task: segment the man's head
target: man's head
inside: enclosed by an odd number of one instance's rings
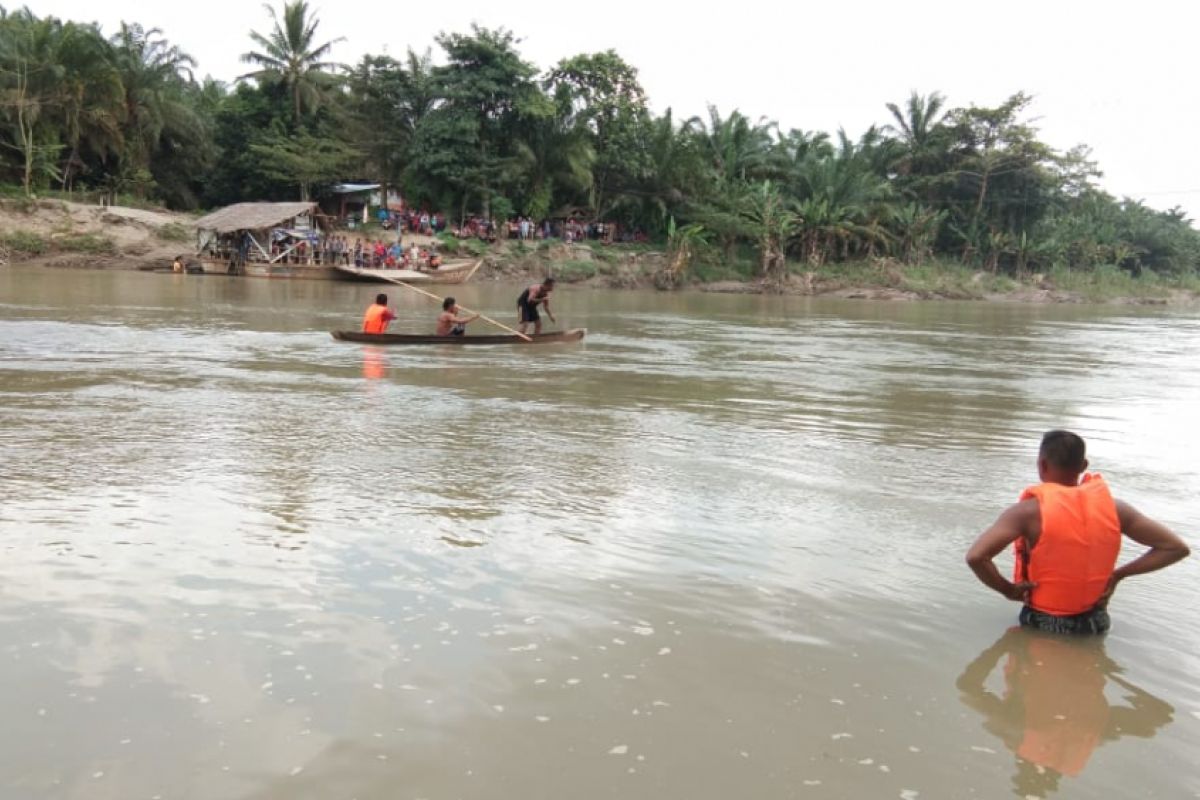
[[[454,309],[456,304],[456,300],[453,296],[444,298],[442,305],[444,311],[449,311]]]
[[[1068,485],[1076,485],[1080,476],[1088,467],[1085,442],[1080,436],[1066,430],[1056,429],[1044,434],[1039,451],[1038,462],[1039,477],[1044,482],[1062,483]]]
[[[386,293],[378,293],[375,299],[375,303],[379,305],[387,305],[388,299]]]
[[[553,289],[555,284],[555,279],[552,277],[546,277],[542,282],[542,286],[544,291],[549,291]]]

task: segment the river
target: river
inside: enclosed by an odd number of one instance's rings
[[[1087,437],[1091,462],[1124,498],[1194,542],[1200,482],[1200,313],[1184,310],[970,303],[905,303],[559,289],[552,303],[562,325],[590,329],[583,344],[484,348],[378,348],[333,341],[327,331],[355,327],[378,286],[117,272],[71,272],[0,268],[0,796],[7,798],[245,798],[807,798],[1200,797],[1200,636],[1189,627],[1200,601],[1200,558],[1122,584],[1112,604],[1114,630],[1102,641],[1064,642],[1008,632],[1018,607],[981,586],[962,562],[966,547],[1035,476],[1036,446],[1043,430],[1066,426]],[[483,284],[453,289],[463,304],[510,321],[518,287]],[[392,330],[430,330],[436,304],[399,287],[384,287],[400,311]]]

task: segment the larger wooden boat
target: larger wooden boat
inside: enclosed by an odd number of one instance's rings
[[[337,265],[338,276],[352,280],[385,283],[458,284],[467,282],[482,264],[482,260],[462,260],[447,262],[436,270],[422,271],[408,269],[366,268],[359,268],[352,265]]]
[[[578,328],[565,331],[528,335],[531,341],[527,341],[514,334],[445,336],[414,334],[372,334],[353,331],[334,331],[330,334],[335,340],[381,345],[429,345],[433,344],[462,345],[538,344],[579,341],[583,339],[587,329]]]

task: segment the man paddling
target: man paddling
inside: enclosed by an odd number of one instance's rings
[[[465,334],[466,325],[479,317],[478,313],[464,317],[459,316],[460,307],[458,306],[454,297],[446,297],[442,303],[443,312],[439,315],[435,332],[437,336],[461,336]]]
[[[387,306],[388,299],[386,294],[381,293],[376,296],[374,304],[367,309],[364,316],[362,329],[362,333],[380,334],[385,333],[389,323],[396,318],[396,314]]]
[[[1112,496],[1101,475],[1087,474],[1086,445],[1081,437],[1065,430],[1052,430],[1043,436],[1037,463],[1040,484],[1025,489],[1019,502],[1007,508],[970,548],[965,559],[982,583],[1008,598],[1024,604],[1019,617],[1021,625],[1049,632],[1072,634],[1105,633],[1111,626],[1106,606],[1118,583],[1126,578],[1162,569],[1188,556],[1189,547],[1165,526]],[[1004,579],[992,560],[1011,543],[1015,543],[1016,559],[1013,582]],[[1151,549],[1119,568],[1115,567],[1123,535]]]
[[[528,287],[522,292],[517,301],[518,315],[518,329],[523,335],[529,323],[534,324],[534,334],[541,334],[542,326],[538,306],[543,306],[551,322],[556,322],[549,305],[549,296],[553,289],[556,280],[552,277],[547,277],[541,283]]]

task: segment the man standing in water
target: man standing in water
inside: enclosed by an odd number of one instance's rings
[[[396,318],[396,314],[387,306],[388,299],[386,294],[381,293],[376,296],[375,303],[367,309],[364,316],[362,329],[362,333],[380,334],[385,333],[389,323]]]
[[[534,324],[534,334],[540,334],[542,329],[538,306],[543,305],[547,315],[552,322],[556,322],[549,305],[549,295],[553,289],[556,280],[552,277],[547,277],[540,283],[526,288],[519,297],[517,301],[518,315],[518,332],[525,334],[528,323]]]
[[[967,553],[966,562],[984,584],[1008,598],[1024,604],[1019,617],[1021,625],[1054,633],[1092,634],[1105,633],[1111,627],[1106,605],[1119,582],[1128,577],[1159,570],[1189,555],[1189,547],[1167,527],[1113,497],[1100,474],[1087,474],[1086,445],[1079,435],[1060,429],[1044,434],[1037,461],[1040,484],[1025,489],[1019,502],[1006,509],[991,527],[980,536]],[[1123,534],[1150,549],[1134,560],[1114,570]],[[992,560],[1014,541],[1016,559],[1013,582],[1004,579]]]

